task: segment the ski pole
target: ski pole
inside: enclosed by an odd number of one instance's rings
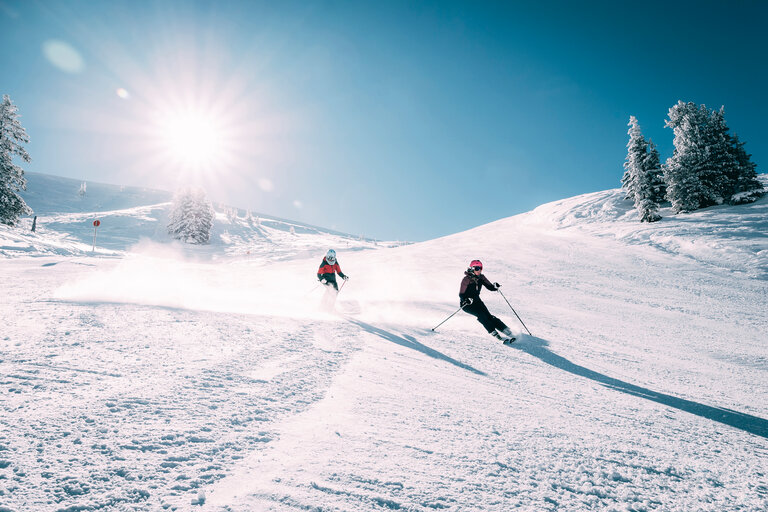
[[[526,330],[531,337],[532,335],[531,333],[520,317],[514,309],[501,291],[500,289],[496,290],[498,291],[507,303],[508,304],[510,308],[518,319]]]
[[[348,279],[344,279],[342,284],[337,293],[337,294],[341,292],[341,291],[345,285]]]
[[[444,320],[439,324],[430,330],[434,331],[433,332],[441,325],[446,322],[461,310],[463,309],[463,306],[459,306],[461,307],[458,309],[447,318]]]
[[[308,296],[308,295],[316,290],[321,284],[322,283],[317,283],[312,289],[305,293],[304,297]]]

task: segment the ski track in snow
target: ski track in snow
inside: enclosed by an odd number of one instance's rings
[[[91,258],[85,249],[52,250],[58,235],[32,237],[5,230],[0,240],[25,237],[36,256],[1,259],[0,342],[0,511],[159,510],[251,511],[256,510],[657,510],[760,511],[768,508],[768,339],[765,239],[755,235],[724,250],[722,259],[641,242],[647,225],[631,233],[629,223],[598,221],[604,215],[623,218],[615,192],[575,198],[449,237],[397,249],[358,251],[372,247],[364,241],[340,253],[341,266],[352,278],[338,299],[336,316],[316,311],[322,291],[312,288],[318,250],[341,239],[313,233],[297,237],[267,225],[255,235],[218,222],[222,245],[178,253],[140,244],[139,254],[100,250]],[[509,348],[487,336],[473,318],[459,314],[433,333],[431,328],[455,310],[463,263],[478,255],[535,336],[526,335]],[[491,310],[519,332],[519,324],[501,297],[486,290],[482,295]],[[705,229],[708,214],[726,224],[728,211],[717,207],[701,214],[696,229]],[[765,198],[745,211],[759,217],[768,203]]]
[[[65,510],[67,504],[94,509],[134,503],[149,509],[173,503],[173,495],[185,496],[177,505],[188,505],[187,494],[222,477],[229,466],[245,454],[274,440],[274,422],[304,409],[321,397],[335,372],[355,349],[341,338],[335,351],[318,348],[308,341],[324,326],[306,322],[270,321],[269,328],[252,329],[251,325],[264,323],[252,317],[130,305],[102,304],[76,304],[54,301],[27,307],[25,316],[10,315],[7,309],[3,313],[6,323],[0,372],[5,390],[0,451],[6,484],[0,499],[20,495],[23,499],[10,501],[11,508]]]

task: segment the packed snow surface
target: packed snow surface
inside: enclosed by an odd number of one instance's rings
[[[0,511],[159,510],[253,511],[258,510],[666,510],[768,510],[768,199],[737,207],[719,206],[682,216],[664,210],[662,222],[642,225],[617,189],[546,204],[530,212],[433,241],[398,247],[263,216],[256,222],[218,212],[211,245],[193,248],[169,241],[163,231],[171,197],[155,191],[88,185],[86,198],[76,197],[78,184],[38,176],[37,197],[28,198],[39,217],[35,234],[27,218],[17,228],[0,227],[0,390]],[[490,309],[518,333],[518,342],[508,347],[486,334],[473,317],[460,312],[433,332],[432,328],[458,309],[458,286],[469,260],[482,259],[488,279],[501,283],[503,295],[485,290],[480,294]],[[324,291],[316,286],[315,273],[326,248],[336,248],[343,271],[350,275],[331,314],[319,308]],[[102,221],[93,252],[93,219]],[[528,336],[506,299],[532,333]]]

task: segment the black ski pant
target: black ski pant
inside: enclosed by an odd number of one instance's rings
[[[326,281],[325,287],[326,286],[331,287],[338,291],[339,289],[336,279],[336,275],[334,274],[322,274],[320,279],[325,279]]]
[[[464,311],[476,317],[486,330],[490,333],[497,329],[501,331],[507,327],[505,323],[491,314],[484,303],[478,298],[476,298],[471,305],[464,307]]]

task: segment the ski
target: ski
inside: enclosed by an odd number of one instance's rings
[[[508,344],[512,344],[517,339],[513,336],[508,336],[502,333],[495,331],[491,333],[491,335],[500,340],[506,345]]]

